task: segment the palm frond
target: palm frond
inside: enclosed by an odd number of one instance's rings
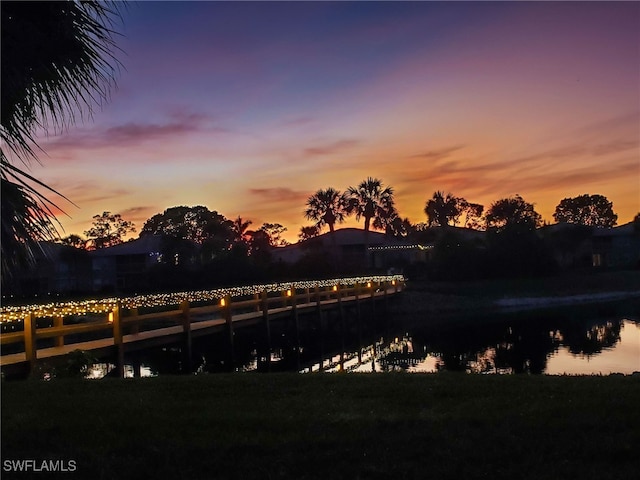
[[[2,282],[4,283],[12,278],[15,271],[22,266],[33,263],[36,251],[40,249],[39,241],[45,240],[54,241],[58,236],[57,230],[51,220],[54,216],[50,209],[21,186],[4,178],[0,178],[2,195],[1,210],[1,233],[2,239],[0,243],[1,253]]]
[[[115,43],[116,32],[111,28],[120,16],[120,8],[116,2],[81,1],[58,1],[54,2],[2,2],[2,87],[1,138],[22,162],[35,158],[34,149],[30,146],[35,143],[33,134],[36,128],[47,130],[52,127],[62,129],[75,122],[77,116],[87,112],[91,115],[94,105],[101,106],[108,98],[121,65],[113,53],[118,49]]]
[[[62,210],[40,191],[48,192],[71,203],[68,198],[24,170],[32,161],[38,161],[38,152],[42,152],[35,139],[37,130],[61,131],[86,114],[91,117],[94,106],[101,106],[108,99],[121,65],[113,53],[119,50],[115,43],[117,34],[113,27],[121,18],[122,3],[93,0],[70,0],[46,2],[1,2],[1,85],[0,138],[3,147],[0,151],[0,177],[2,181],[2,282],[19,267],[33,260],[33,253],[38,241],[58,239],[57,226],[61,226],[51,209]],[[25,168],[14,166],[15,161],[21,162]]]

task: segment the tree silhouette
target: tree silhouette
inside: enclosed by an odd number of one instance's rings
[[[231,227],[234,237],[234,241],[237,243],[246,243],[250,238],[248,227],[252,224],[252,220],[243,220],[239,215],[232,223]]]
[[[315,225],[311,225],[313,226],[304,226],[300,228],[300,232],[298,236],[301,242],[302,241],[308,240],[315,237],[319,235],[319,228]]]
[[[412,234],[415,230],[415,228],[408,218],[402,218],[397,215],[387,222],[385,233],[398,239],[407,237]]]
[[[512,197],[501,199],[493,203],[486,214],[487,231],[486,268],[486,274],[491,276],[508,277],[516,277],[544,275],[556,271],[557,265],[549,246],[537,233],[536,229],[542,225],[542,218],[534,209],[534,205],[523,200],[521,196]]]
[[[128,233],[136,231],[133,223],[122,219],[120,214],[112,214],[109,212],[104,212],[100,215],[93,216],[93,227],[84,232],[93,249],[105,248],[123,243],[123,238]]]
[[[450,193],[445,194],[441,191],[436,191],[431,199],[427,201],[424,210],[428,218],[428,226],[446,226],[450,224],[455,224],[461,213],[458,206],[459,200]]]
[[[613,227],[617,221],[617,216],[613,210],[613,204],[604,196],[596,194],[592,195],[585,194],[571,198],[564,198],[556,207],[553,217],[559,223],[567,223],[599,227]]]
[[[481,227],[479,223],[484,209],[483,205],[471,203],[462,197],[456,197],[450,193],[445,194],[443,191],[436,191],[431,199],[427,201],[424,211],[428,219],[428,226],[437,226],[458,225],[461,215],[465,215],[463,227],[477,228]]]
[[[487,212],[486,217],[487,228],[497,231],[516,227],[531,230],[542,226],[542,217],[534,209],[534,205],[525,201],[519,194],[512,197],[501,199],[493,203]]]
[[[186,251],[193,248],[193,244],[201,245],[200,255],[202,259],[208,261],[225,254],[232,246],[234,235],[232,228],[232,222],[216,211],[210,211],[207,207],[201,206],[188,207],[183,205],[167,209],[161,214],[157,214],[146,221],[140,233],[141,237],[151,234],[155,235],[160,234],[164,236],[163,242],[164,248],[163,254],[169,257],[177,253],[181,256],[189,255]]]
[[[346,211],[350,214],[355,214],[357,221],[364,217],[364,228],[365,232],[369,232],[371,224],[375,229],[385,229],[387,224],[397,213],[394,204],[393,191],[392,187],[383,188],[383,182],[376,178],[369,177],[356,187],[349,187],[347,194],[347,204]]]
[[[83,238],[76,234],[70,234],[70,235],[61,239],[60,243],[80,249],[86,249],[87,245],[87,240],[83,239]]]
[[[113,53],[116,48],[114,40],[114,23],[121,19],[118,3],[91,1],[25,2],[1,2],[2,41],[1,96],[1,123],[0,134],[3,144],[0,154],[0,174],[2,198],[2,279],[10,278],[13,270],[34,259],[33,252],[39,240],[51,240],[59,238],[52,209],[56,206],[41,193],[41,189],[66,198],[25,171],[33,160],[37,161],[35,132],[41,129],[61,129],[73,123],[86,110],[90,115],[94,104],[100,105],[108,98],[119,64]],[[23,166],[15,166],[16,161]]]
[[[290,243],[283,238],[282,239],[282,235],[287,229],[287,228],[278,223],[264,223],[257,232],[264,232],[268,241],[269,246],[273,247],[280,246],[285,246]],[[256,232],[253,232],[253,236],[255,237]]]
[[[484,209],[484,205],[467,202],[464,198],[459,198],[459,205],[461,210],[461,214],[465,214],[465,219],[462,227],[474,229],[481,229],[485,227],[482,223],[483,218],[482,217]]]
[[[346,210],[347,200],[346,195],[331,187],[324,190],[320,189],[316,193],[309,197],[306,203],[305,218],[316,222],[316,226],[320,229],[326,224],[329,228],[330,232],[333,233],[335,224],[344,222],[346,214]]]
[[[200,245],[213,238],[217,238],[228,248],[233,235],[232,230],[232,222],[228,220],[222,215],[203,206],[188,207],[183,205],[167,209],[161,214],[157,214],[146,221],[140,232],[140,236],[151,234],[162,234],[168,236],[191,241]]]

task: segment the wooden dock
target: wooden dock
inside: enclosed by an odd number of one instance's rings
[[[138,308],[122,308],[123,301],[116,301],[111,309],[98,304],[93,304],[94,310],[105,311],[97,320],[65,325],[65,306],[61,305],[57,311],[48,311],[46,316],[38,316],[33,313],[25,313],[23,320],[24,330],[0,334],[0,343],[3,347],[12,344],[24,344],[24,351],[0,355],[0,367],[4,371],[10,369],[33,369],[38,360],[60,357],[76,350],[86,351],[97,357],[115,356],[118,373],[121,377],[124,372],[124,353],[164,345],[179,343],[185,351],[185,358],[190,358],[193,338],[227,331],[231,355],[233,351],[233,329],[263,323],[269,343],[269,322],[273,319],[290,316],[297,323],[299,314],[315,311],[319,315],[329,309],[338,309],[342,317],[343,306],[355,304],[359,313],[360,302],[371,301],[399,293],[404,288],[404,280],[395,276],[382,280],[378,277],[359,277],[352,285],[337,283],[330,285],[309,287],[309,282],[305,282],[306,288],[298,288],[295,284],[283,291],[264,290],[249,297],[245,295],[234,299],[229,293],[211,305],[194,306],[185,300],[176,305],[165,305],[163,310],[140,314]],[[83,341],[77,340],[82,334],[103,332],[105,337]],[[53,321],[48,322],[49,326],[37,328],[37,320],[50,317]],[[54,338],[54,346],[38,346],[39,340]],[[74,342],[68,341],[71,335],[75,335]]]

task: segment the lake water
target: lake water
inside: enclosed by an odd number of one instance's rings
[[[614,373],[629,374],[640,371],[640,301],[627,301],[516,312],[497,312],[446,318],[394,318],[392,307],[388,315],[378,314],[375,320],[363,319],[364,329],[357,333],[354,324],[338,329],[335,317],[326,319],[320,329],[313,318],[302,319],[299,335],[301,348],[297,352],[291,324],[272,322],[271,331],[272,344],[270,370],[312,372],[322,370],[328,372],[390,372],[431,373],[445,371],[458,371],[482,374],[504,374],[519,373],[534,374],[605,375]],[[260,341],[260,329],[236,329],[235,344],[235,370],[246,372],[265,370],[265,358],[260,358],[258,353],[263,347]],[[142,376],[180,373],[181,355],[178,345],[141,353],[136,360]],[[228,361],[225,365],[225,336],[216,337],[194,340],[197,373],[229,371]],[[103,364],[96,367],[92,376],[101,377],[111,368]],[[133,376],[133,367],[127,366],[128,376]]]
[[[520,372],[543,373],[553,375],[569,374],[574,375],[586,375],[620,373],[629,374],[640,370],[640,324],[624,319],[621,323],[613,322],[596,327],[591,334],[597,337],[599,334],[610,335],[613,329],[615,341],[603,342],[599,351],[578,351],[570,344],[566,344],[563,338],[555,332],[549,332],[549,337],[553,338],[554,346],[551,352],[541,351],[545,356],[543,372],[531,372],[531,361],[525,357],[519,361],[520,370],[506,361],[501,361],[501,356],[518,348],[510,344],[501,343],[487,347],[477,352],[462,352],[455,356],[455,370],[464,370],[470,373],[511,373]],[[376,355],[370,350],[362,363],[355,356],[345,363],[345,369],[356,372],[364,372],[405,371],[413,373],[433,373],[450,369],[442,355],[438,352],[431,351],[425,346],[422,351],[423,355],[416,353],[413,338],[408,335],[401,338],[395,338],[386,345],[383,341],[377,348],[383,350],[382,355]],[[461,359],[461,363],[456,360]]]
[[[426,325],[418,320],[406,321],[401,332],[395,330],[393,338],[380,339],[369,352],[368,364],[346,363],[345,369],[353,371],[393,371],[400,370],[411,372],[465,371],[471,373],[514,373],[592,375],[619,373],[630,374],[640,371],[640,303],[633,301],[597,304],[509,313],[498,313],[439,322],[435,325]]]

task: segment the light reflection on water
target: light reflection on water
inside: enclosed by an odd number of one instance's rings
[[[90,379],[101,379],[106,377],[111,373],[115,372],[116,366],[110,363],[95,363],[88,370],[85,378]],[[158,375],[147,365],[140,365],[139,377],[153,377]],[[133,365],[127,364],[124,367],[124,378],[133,378],[136,376]]]
[[[593,326],[582,334],[583,344],[576,341],[575,334],[564,336],[559,330],[548,331],[548,344],[552,347],[549,352],[542,351],[536,352],[528,351],[521,358],[520,368],[515,368],[509,364],[513,357],[512,353],[521,347],[513,343],[503,342],[471,353],[460,350],[454,353],[436,352],[428,346],[418,346],[411,335],[407,334],[401,338],[396,337],[387,342],[381,339],[373,345],[364,348],[359,358],[357,351],[346,352],[344,362],[340,363],[340,354],[324,361],[324,372],[348,371],[361,373],[403,371],[414,373],[434,373],[446,370],[460,370],[469,373],[492,374],[529,373],[584,375],[631,374],[640,370],[640,325],[626,319],[619,322],[609,322]],[[536,372],[536,360],[529,357],[544,356],[537,364],[544,363],[542,370]],[[311,371],[319,371],[319,363],[311,366]]]
[[[456,371],[481,374],[507,374],[514,373],[587,375],[630,374],[640,370],[640,323],[636,318],[636,305],[629,313],[613,314],[608,309],[583,312],[572,310],[520,314],[485,318],[475,317],[469,322],[445,322],[435,325],[397,321],[373,327],[363,335],[360,349],[353,328],[341,342],[340,329],[329,330],[326,324],[324,334],[310,327],[312,320],[300,334],[304,339],[297,354],[293,346],[294,336],[291,332],[275,335],[270,357],[270,371],[331,372],[387,372],[434,373],[442,371]],[[260,330],[239,330],[236,340],[236,363],[234,370],[238,372],[266,371],[266,357],[258,358]],[[181,349],[177,346],[145,353],[137,362],[141,366],[139,377],[180,373]],[[226,371],[224,356],[224,336],[220,336],[218,344],[208,338],[194,344],[194,355],[202,360],[194,363],[195,374]],[[113,375],[114,366],[110,364],[98,364],[91,370],[90,379]],[[133,367],[127,364],[124,376],[134,377]],[[325,353],[321,363],[318,357],[324,348]],[[340,343],[345,346],[344,354],[340,355]]]
[[[602,374],[617,373],[630,374],[636,371],[640,371],[640,325],[625,319],[622,324],[620,331],[620,339],[614,346],[603,348],[602,352],[592,355],[571,353],[568,347],[562,347],[549,357],[545,373],[550,374]]]

